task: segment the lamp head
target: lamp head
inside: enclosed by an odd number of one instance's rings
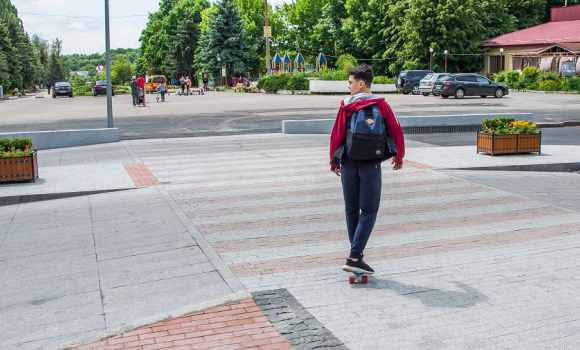
[[[444,50],[444,54],[447,55],[448,54],[448,50]]]
[[[504,49],[502,48],[499,49],[500,53],[503,53]]]
[[[429,50],[431,53],[435,50],[433,48],[429,48]]]

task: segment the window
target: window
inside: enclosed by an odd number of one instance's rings
[[[494,56],[490,56],[490,64],[488,68],[488,72],[492,74],[494,73],[498,73],[500,71],[500,56]],[[502,62],[501,69],[505,71],[505,55],[501,56],[502,58]]]
[[[426,80],[430,80],[433,76],[433,74],[428,74],[422,79]]]
[[[486,78],[481,76],[477,76],[476,79],[478,83],[485,83],[485,84],[489,83],[489,80]]]
[[[165,78],[161,77],[154,77],[153,79],[153,83],[165,83]]]

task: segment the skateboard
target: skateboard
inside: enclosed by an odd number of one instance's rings
[[[358,284],[356,283],[366,284],[368,281],[368,277],[366,274],[359,272],[353,272],[353,274],[349,276],[349,283],[352,284]]]

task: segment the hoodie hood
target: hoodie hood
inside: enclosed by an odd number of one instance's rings
[[[343,101],[345,106],[351,103],[356,101],[374,99],[378,99],[379,97],[373,94],[365,93],[360,93],[351,96]]]
[[[364,94],[367,96],[371,96],[374,98],[364,98],[353,101],[347,104],[343,100],[341,108],[348,112],[352,112],[360,110],[368,106],[375,105],[385,100],[384,98],[378,98],[377,96],[370,94]],[[354,97],[358,95],[359,94],[356,95],[352,97]]]

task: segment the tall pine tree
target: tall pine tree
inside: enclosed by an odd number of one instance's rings
[[[228,75],[238,76],[239,75],[246,76],[246,63],[249,58],[249,49],[244,40],[244,26],[238,8],[233,0],[222,0],[215,3],[216,11],[211,13],[205,30],[202,34],[197,60],[204,72],[209,72],[215,77],[220,77],[220,65],[225,65]],[[222,60],[218,63],[218,57]]]

